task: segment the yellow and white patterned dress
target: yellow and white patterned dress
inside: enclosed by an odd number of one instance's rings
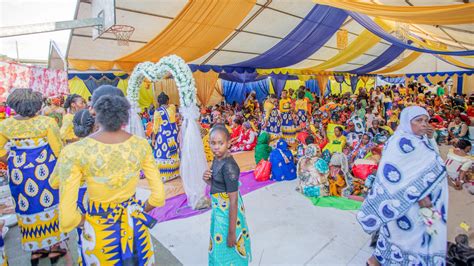
[[[59,231],[58,206],[59,199],[58,190],[52,188],[49,184],[50,173],[54,170],[56,159],[62,147],[59,135],[59,129],[54,119],[43,116],[37,116],[26,120],[18,120],[14,118],[9,118],[0,123],[0,156],[8,155],[8,173],[10,181],[10,189],[15,203],[19,226],[22,237],[22,246],[25,251],[34,251],[48,248],[64,240],[66,236]],[[4,148],[8,142],[9,152]]]
[[[152,243],[148,228],[154,226],[155,220],[143,212],[143,204],[134,197],[141,170],[143,170],[152,192],[148,202],[153,206],[162,206],[165,200],[164,189],[152,152],[151,148],[146,140],[132,135],[128,140],[118,144],[105,144],[90,138],[86,138],[65,147],[60,157],[54,174],[59,177],[61,201],[59,207],[61,231],[68,232],[74,229],[80,224],[82,215],[77,206],[78,193],[82,179],[86,182],[89,199],[82,236],[82,254],[85,265],[123,265],[151,265],[155,263]]]

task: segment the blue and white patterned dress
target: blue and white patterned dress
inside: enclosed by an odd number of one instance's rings
[[[375,181],[357,216],[359,222],[364,230],[369,233],[380,231],[379,237],[373,255],[381,265],[445,265],[447,234],[448,190],[446,178],[446,171],[444,163],[429,138],[417,136],[413,134],[398,130],[388,142],[384,150]],[[427,227],[421,220],[419,212],[420,208],[418,202],[426,196],[430,197],[434,209],[441,214],[441,220],[435,220],[432,229],[436,230],[436,234],[430,234]]]

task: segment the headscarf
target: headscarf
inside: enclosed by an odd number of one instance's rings
[[[305,156],[303,156],[309,158],[320,157],[321,155],[321,150],[318,145],[313,144],[309,144],[305,150]]]
[[[419,116],[424,115],[429,116],[428,112],[423,108],[419,106],[409,106],[411,107],[407,107],[401,112],[400,117],[400,123],[395,133],[400,135],[401,131],[411,134],[414,134],[411,127],[411,121],[415,118]]]

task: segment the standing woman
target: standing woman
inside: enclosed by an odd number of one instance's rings
[[[270,134],[272,140],[277,138],[280,137],[281,133],[281,122],[277,104],[277,98],[275,94],[271,94],[269,98],[265,101],[264,105],[264,109],[263,130],[264,131]]]
[[[58,206],[59,198],[58,191],[52,188],[49,184],[50,173],[52,173],[56,164],[56,159],[62,148],[58,125],[54,119],[38,115],[42,105],[42,94],[31,89],[16,89],[8,96],[7,103],[17,114],[0,123],[0,156],[3,161],[7,161],[10,180],[10,190],[15,203],[19,226],[22,233],[21,243],[24,250],[32,252],[31,259],[33,265],[37,264],[39,259],[48,257],[54,262],[68,252],[59,246],[66,236],[59,231],[58,222]],[[7,142],[10,146],[10,153],[4,148]]]
[[[79,138],[74,133],[73,119],[75,113],[85,108],[86,108],[85,100],[78,94],[71,94],[65,99],[64,108],[68,111],[64,116],[62,121],[62,125],[60,129],[60,136],[64,143],[70,143],[78,140]]]
[[[129,265],[154,265],[153,247],[148,228],[153,227],[156,221],[145,213],[156,207],[164,204],[164,190],[150,146],[146,140],[128,133],[122,129],[128,122],[130,105],[124,97],[107,95],[99,98],[94,104],[96,122],[99,126],[99,130],[88,137],[67,146],[63,151],[57,166],[57,173],[60,179],[60,221],[59,225],[62,231],[69,232],[78,227],[84,227],[81,238],[82,244],[82,255],[85,265],[108,265],[112,264]],[[144,203],[134,197],[142,169],[148,181],[151,192],[150,198]],[[77,207],[78,193],[83,179],[86,183],[89,200],[85,216]]]
[[[297,96],[298,100],[296,100],[295,104],[296,120],[296,124],[298,127],[297,132],[301,131],[301,129],[300,125],[302,125],[302,123],[306,123],[308,119],[307,115],[308,113],[308,106],[307,101],[308,100],[304,99],[305,95],[305,91],[303,90],[298,90]]]
[[[242,198],[239,191],[239,184],[240,170],[238,165],[230,153],[229,149],[230,143],[230,135],[224,125],[215,125],[210,132],[210,145],[215,158],[212,163],[211,170],[206,171],[203,176],[204,181],[211,186],[210,195],[211,193],[212,207],[210,234],[209,259],[209,265],[247,265],[252,258],[251,251],[250,237],[245,215],[245,209]]]
[[[375,182],[356,217],[366,233],[380,232],[373,256],[368,261],[368,265],[391,265],[396,264],[419,265],[445,265],[447,236],[448,191],[445,165],[438,153],[430,138],[433,132],[429,125],[429,116],[426,110],[418,106],[404,108],[401,114],[400,124],[395,133],[386,144],[379,166]]]
[[[166,94],[162,92],[157,99],[159,106],[155,111],[154,116],[152,141],[153,153],[159,168],[160,174],[164,182],[177,178],[179,175],[180,164],[177,139],[178,137],[178,131],[176,123],[176,109],[174,105],[169,105],[169,98]]]
[[[282,135],[285,140],[290,143],[293,143],[295,140],[296,131],[294,125],[294,123],[292,115],[291,100],[288,96],[288,95],[287,91],[283,90],[281,94],[281,99],[279,103],[279,108],[281,115],[282,119],[282,123],[281,127]]]

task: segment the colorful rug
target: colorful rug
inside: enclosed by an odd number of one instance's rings
[[[170,198],[166,199],[165,206],[158,208],[153,209],[149,214],[156,219],[157,219],[158,223],[176,219],[180,219],[189,217],[203,213],[211,209],[199,210],[193,210],[187,203],[187,198],[185,194],[181,194]],[[273,183],[273,181],[257,182],[254,177],[253,171],[250,171],[241,173],[240,180],[241,184],[240,189],[240,193],[244,195],[261,188]]]
[[[320,207],[330,207],[342,210],[358,210],[362,204],[362,202],[346,198],[340,197],[329,196],[327,197],[307,197],[312,201],[313,205]]]

